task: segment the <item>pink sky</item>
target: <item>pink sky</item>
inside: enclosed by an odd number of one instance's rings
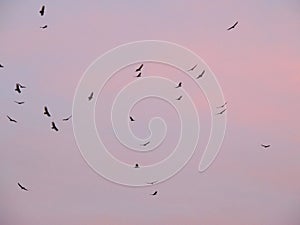
[[[0,225],[50,224],[79,225],[175,224],[244,225],[296,225],[300,223],[300,150],[299,118],[300,80],[300,5],[296,0],[280,1],[193,1],[125,1],[121,3],[109,1],[46,1],[42,2],[30,0],[25,2],[3,0],[0,4],[0,63],[6,67],[0,70],[0,216]],[[208,136],[209,114],[204,95],[181,73],[164,71],[166,76],[175,81],[183,79],[201,114],[201,141],[193,158],[183,170],[171,179],[158,185],[144,188],[130,188],[111,183],[94,173],[81,156],[75,142],[71,122],[61,123],[61,119],[71,114],[73,96],[78,82],[86,68],[99,56],[120,44],[145,39],[159,39],[177,43],[194,51],[208,64],[219,80],[228,104],[228,123],[226,136],[217,160],[205,173],[198,173],[197,168]],[[156,161],[170,153],[177,140],[177,119],[174,112],[163,103],[159,103],[159,110],[145,108],[147,104],[141,102],[133,111],[140,122],[132,129],[140,135],[147,135],[147,120],[159,113],[171,127],[164,145],[148,157],[127,152],[118,144],[105,119],[97,118],[97,125],[108,129],[103,134],[106,143],[119,158],[133,163],[139,160],[144,163]],[[131,80],[130,67],[118,73],[104,93],[109,101],[125,83]],[[50,131],[49,120],[42,115],[44,105],[48,106],[61,131],[57,133]],[[21,96],[14,92],[14,86],[17,81],[28,87]],[[145,74],[157,74],[160,67],[149,64],[145,69]],[[16,182],[20,182],[31,190],[27,194],[17,188]],[[42,4],[46,4],[46,15],[40,18],[38,11]],[[227,33],[226,28],[238,20],[240,24],[233,30]],[[19,124],[10,124],[5,115],[10,115],[18,120]],[[266,151],[260,148],[261,143],[272,144],[271,148]],[[154,190],[159,190],[159,194],[155,199],[148,195]],[[15,104],[14,100],[23,100],[27,103],[20,107]],[[110,112],[97,104],[97,111],[105,113]],[[45,24],[49,26],[45,31],[38,28]],[[127,78],[118,79],[122,75]]]

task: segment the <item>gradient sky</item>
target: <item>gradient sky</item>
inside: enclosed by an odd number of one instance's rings
[[[101,224],[118,225],[140,224],[209,225],[295,225],[300,224],[300,120],[298,114],[300,110],[300,3],[296,0],[214,1],[157,1],[87,1],[16,1],[0,0],[0,63],[6,67],[0,70],[0,225],[54,225],[97,225]],[[163,75],[175,81],[184,81],[201,115],[201,141],[191,161],[181,172],[171,179],[158,185],[144,188],[130,188],[111,183],[94,173],[81,156],[75,142],[71,122],[63,123],[61,119],[71,114],[73,96],[78,82],[86,69],[96,58],[112,48],[125,43],[146,39],[156,39],[174,42],[190,49],[196,53],[208,64],[219,80],[228,104],[228,123],[226,136],[220,153],[213,165],[204,173],[198,173],[197,169],[209,132],[209,113],[204,95],[182,73],[168,72],[167,68],[161,70],[160,65],[146,64],[145,75]],[[139,137],[147,135],[147,122],[154,115],[160,115],[166,120],[170,131],[164,144],[149,157],[128,152],[117,142],[105,118],[97,118],[97,126],[103,128],[100,132],[117,157],[130,163],[138,161],[145,164],[157,161],[169,154],[176,143],[178,135],[175,112],[162,102],[148,102],[138,104],[132,111],[139,121],[133,129]],[[126,82],[132,81],[132,68],[126,68],[116,75],[104,92],[107,104]],[[50,130],[50,120],[42,115],[44,105],[48,106],[61,131],[57,133]],[[28,87],[21,96],[14,91],[14,86],[17,81]],[[30,189],[28,193],[21,192],[16,183],[20,182]],[[40,17],[38,12],[42,4],[46,4],[46,16]],[[105,115],[106,109],[97,104],[97,114]],[[18,119],[18,124],[9,123],[6,114]],[[239,24],[234,30],[227,32],[227,28],[238,20]],[[27,103],[20,107],[15,104],[14,100],[23,100]],[[269,150],[264,150],[259,146],[263,143],[272,145]],[[159,195],[153,199],[149,194],[154,190],[159,190]],[[38,28],[47,23],[49,28],[43,31]]]

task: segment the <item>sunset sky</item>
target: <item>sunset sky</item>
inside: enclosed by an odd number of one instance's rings
[[[5,67],[0,69],[0,225],[130,225],[134,224],[211,225],[300,225],[300,118],[298,114],[300,110],[300,4],[298,0],[210,1],[189,0],[115,1],[104,0],[18,1],[0,0],[0,63]],[[163,65],[145,63],[144,76],[164,76],[176,82],[181,81],[192,98],[199,113],[201,128],[200,142],[192,159],[177,175],[158,185],[138,188],[126,187],[107,181],[92,170],[81,156],[73,134],[72,120],[63,123],[62,119],[71,115],[74,94],[79,81],[90,64],[101,55],[119,45],[130,42],[151,39],[174,42],[191,50],[201,57],[215,74],[222,88],[227,104],[227,131],[220,153],[210,168],[203,173],[198,173],[198,165],[208,139],[210,126],[210,112],[204,95],[185,74]],[[134,81],[136,64],[122,70],[113,77],[102,93],[102,104],[97,104],[96,111],[97,126],[105,144],[117,158],[131,164],[138,162],[142,165],[147,165],[161,160],[169,155],[177,144],[180,127],[174,109],[164,102],[152,98],[138,103],[132,112],[137,121],[131,128],[140,138],[148,135],[148,120],[158,115],[165,119],[168,126],[167,138],[160,147],[148,155],[136,153],[127,149],[118,142],[111,127],[109,115],[113,99],[125,84]],[[14,91],[16,82],[27,86],[20,95]],[[43,114],[43,106],[48,106],[53,118],[46,118]],[[28,192],[21,191],[17,185],[18,181],[28,188]],[[50,129],[53,120],[61,130],[57,132]],[[42,5],[46,6],[45,16],[41,17],[39,11]],[[235,21],[240,21],[234,30],[226,31]],[[17,120],[17,125],[8,121],[7,114]],[[263,149],[260,144],[271,144],[269,149]],[[149,195],[156,190],[160,192],[155,198]],[[13,101],[25,101],[25,105],[18,105]],[[44,30],[39,28],[45,24],[49,27]]]

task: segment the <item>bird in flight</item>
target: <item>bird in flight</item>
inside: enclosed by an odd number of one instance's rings
[[[29,190],[23,186],[19,183],[18,184],[18,185],[22,190],[27,191]]]
[[[264,148],[268,148],[272,145],[266,145],[262,144],[260,145]]]
[[[215,115],[220,115],[224,113],[227,109],[225,109],[220,112]]]
[[[94,93],[92,92],[88,98],[89,101],[91,101],[93,97]]]
[[[138,72],[140,73],[136,76],[134,77],[141,77],[141,72]]]
[[[63,121],[67,121],[72,118],[72,115],[66,118],[62,119]]]
[[[152,185],[156,183],[157,183],[157,181],[153,181],[151,182],[147,182],[147,184]]]
[[[187,71],[192,71],[199,65],[197,64],[195,65],[191,68]]]
[[[136,72],[140,72],[142,69],[144,65],[142,64],[141,63],[140,67],[135,70]]]
[[[218,108],[222,108],[226,106],[227,104],[227,103],[226,101],[223,105],[216,107]]]
[[[156,191],[150,195],[155,196],[158,194],[158,191]]]
[[[130,117],[130,121],[134,122],[135,121],[133,117],[131,115]]]
[[[151,142],[149,141],[143,144],[140,145],[142,146],[146,146]]]
[[[57,128],[55,123],[53,121],[52,123],[52,127],[50,128],[56,131],[58,131],[58,128]]]
[[[16,83],[16,86],[15,91],[19,93],[21,93],[21,89],[27,88],[26,87],[18,83]]]
[[[206,70],[203,70],[200,75],[199,75],[195,78],[198,79],[202,77],[204,75],[205,71]]]
[[[179,96],[176,100],[181,100],[183,96],[181,96],[183,95]]]
[[[174,88],[178,88],[182,87],[182,82],[178,82],[180,83]]]
[[[51,117],[51,116],[47,107],[45,105],[44,109],[44,113],[43,114],[49,117]]]
[[[227,29],[228,31],[235,28],[238,23],[238,21],[233,24],[235,25],[233,25]]]
[[[45,10],[45,6],[43,5],[39,12],[41,16],[44,16]]]
[[[15,103],[21,105],[25,103],[24,101],[18,102],[20,101],[14,101]]]
[[[4,68],[5,67],[1,64],[0,63],[0,68]]]
[[[11,123],[12,122],[17,123],[17,121],[16,120],[11,118],[11,117],[7,115],[7,117]]]
[[[45,25],[39,28],[44,29],[45,29],[49,26]]]
[[[139,168],[139,164],[135,164],[135,167],[133,168]]]

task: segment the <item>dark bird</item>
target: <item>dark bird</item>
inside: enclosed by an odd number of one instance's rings
[[[139,168],[139,165],[137,164],[136,163],[134,168]]]
[[[63,119],[63,121],[67,121],[72,118],[72,115],[68,117]]]
[[[93,97],[94,93],[92,92],[88,98],[89,101],[91,101]]]
[[[26,103],[24,101],[18,102],[20,101],[13,101],[16,103],[20,105]]]
[[[151,182],[147,182],[147,184],[152,185],[156,183],[157,183],[157,181],[153,181]]]
[[[181,82],[174,88],[178,88],[182,87],[182,82]]]
[[[39,12],[41,16],[44,16],[45,10],[45,6],[43,5]]]
[[[44,109],[44,113],[43,114],[49,117],[51,117],[51,116],[47,107],[45,105]]]
[[[204,75],[205,71],[206,70],[203,70],[200,75],[199,75],[195,78],[198,79],[202,77]]]
[[[16,120],[11,118],[11,117],[7,115],[7,117],[11,123],[12,122],[17,123],[17,121]]]
[[[140,72],[142,69],[144,65],[142,64],[141,63],[140,67],[135,70],[136,72]]]
[[[44,29],[45,29],[49,26],[45,25],[39,28]]]
[[[238,23],[238,22],[239,21],[235,22],[236,23],[227,29],[228,31],[234,28],[235,28]]]
[[[55,124],[56,123],[52,122],[52,127],[50,128],[56,131],[58,131],[58,129]]]
[[[141,77],[141,72],[138,72],[140,73],[136,76],[134,77]]]
[[[4,68],[5,67],[1,64],[0,63],[0,68]]]
[[[220,115],[224,113],[227,109],[225,109],[220,112],[215,115]]]
[[[158,191],[156,191],[150,195],[154,196],[158,194]]]
[[[15,91],[19,93],[21,93],[21,89],[27,88],[26,87],[18,83],[16,83],[16,86]]]
[[[191,68],[187,71],[192,71],[199,65],[197,64],[195,65]]]
[[[27,191],[29,190],[23,186],[19,183],[18,184],[18,185],[22,190]]]
[[[135,121],[133,117],[131,115],[130,117],[130,121],[134,122]]]
[[[176,100],[181,100],[183,96],[181,96],[183,95],[179,96]]]
[[[268,148],[272,145],[266,145],[262,144],[260,145],[264,148]]]
[[[142,146],[146,146],[151,142],[149,141],[143,144],[140,145]]]
[[[218,108],[222,108],[226,106],[227,104],[227,103],[226,101],[223,105],[216,107]]]

